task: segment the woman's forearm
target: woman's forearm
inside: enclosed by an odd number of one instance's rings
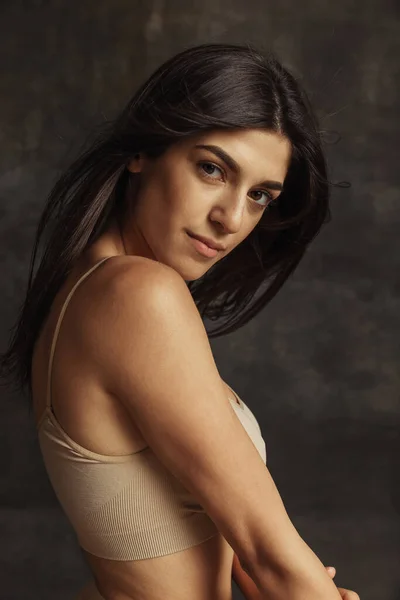
[[[233,558],[232,573],[232,578],[235,582],[239,588],[242,594],[246,600],[263,600],[263,597],[260,591],[250,576],[243,568],[238,557],[235,553]]]
[[[247,600],[341,600],[341,596],[336,586],[319,559],[299,535],[298,541],[291,547],[289,552],[281,559],[280,564],[267,559],[255,561],[245,569],[250,581],[245,581],[249,595],[243,592]],[[257,592],[253,589],[251,582],[255,586]]]

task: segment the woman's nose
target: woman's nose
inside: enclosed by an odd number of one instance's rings
[[[234,196],[230,193],[229,197],[220,198],[213,209],[211,215],[212,220],[220,223],[226,232],[231,233],[236,233],[241,229],[243,221],[245,206],[245,202],[246,198],[241,197],[238,195]]]

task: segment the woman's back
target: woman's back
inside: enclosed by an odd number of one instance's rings
[[[102,594],[108,598],[141,598],[148,600],[164,597],[225,600],[231,597],[231,574],[233,551],[201,506],[171,473],[158,461],[124,406],[104,385],[101,376],[96,370],[96,357],[85,355],[81,335],[83,321],[95,299],[126,262],[126,257],[104,257],[104,246],[99,259],[101,245],[97,244],[89,256],[76,266],[53,303],[52,310],[35,347],[32,371],[33,399],[42,452],[51,481],[63,507],[75,529]],[[247,431],[260,447],[260,454],[266,451],[255,417],[243,403],[238,404],[227,385],[227,396]],[[54,352],[51,373],[51,388],[47,389],[52,342]],[[146,260],[130,256],[129,260]],[[99,341],[104,333],[99,328]]]

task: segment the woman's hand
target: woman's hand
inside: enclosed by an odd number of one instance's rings
[[[343,600],[360,600],[359,596],[356,592],[342,588],[338,588],[338,590]],[[336,574],[336,569],[333,567],[326,567],[327,573],[331,576],[332,580]]]

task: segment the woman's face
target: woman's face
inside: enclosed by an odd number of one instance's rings
[[[256,226],[271,201],[279,196],[289,164],[291,149],[289,141],[278,134],[260,129],[207,132],[175,144],[156,160],[141,155],[131,160],[127,168],[135,175],[136,185],[126,188],[130,210],[123,228],[124,242],[128,253],[146,256],[168,265],[175,269],[187,281],[198,279],[209,269],[242,242]],[[205,237],[223,246],[221,250],[211,252],[199,242],[193,239],[192,235]],[[226,154],[226,160],[221,157],[222,152]],[[200,146],[215,146],[208,149]],[[136,199],[129,200],[133,193]]]

